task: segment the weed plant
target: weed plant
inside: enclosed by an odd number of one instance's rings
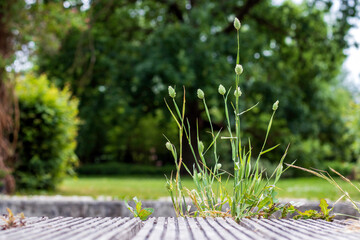
[[[338,189],[342,194],[339,198],[334,204],[334,205],[338,202],[343,198],[349,201],[352,205],[359,213],[360,215],[360,203],[359,201],[355,201],[353,197],[351,197],[349,193],[343,189],[340,185],[327,171],[315,169],[308,169],[301,167],[297,166],[290,164],[292,165],[288,165],[288,166],[302,170],[310,173],[327,181],[332,185]],[[330,167],[329,167],[331,171],[332,172],[339,176],[342,180],[346,182],[357,191],[360,193],[360,188],[357,186],[347,178],[337,171]],[[337,213],[337,215],[343,215],[345,214]],[[346,215],[344,216],[352,217],[354,216],[351,216]],[[356,217],[354,218],[357,218],[360,220],[360,218]]]
[[[154,212],[154,209],[152,208],[142,208],[142,202],[137,199],[137,197],[134,197],[133,199],[135,204],[135,208],[133,208],[129,205],[127,201],[125,199],[125,205],[128,209],[133,215],[134,217],[138,217],[143,221],[147,220],[150,215]]]
[[[232,217],[237,220],[244,217],[269,217],[274,212],[278,210],[286,211],[287,207],[277,203],[276,194],[276,185],[284,171],[283,164],[287,149],[270,177],[266,176],[260,168],[260,162],[263,155],[279,146],[277,145],[266,149],[266,144],[268,139],[274,116],[278,107],[279,101],[275,102],[272,107],[273,112],[270,118],[262,147],[258,155],[254,156],[250,138],[246,143],[242,143],[242,134],[240,117],[258,105],[242,111],[240,106],[242,93],[239,84],[243,68],[240,64],[240,51],[239,32],[241,25],[239,20],[235,17],[234,26],[237,32],[237,53],[235,71],[235,79],[233,97],[231,87],[227,92],[223,85],[219,85],[218,90],[223,99],[228,136],[219,138],[221,130],[217,132],[214,130],[209,109],[206,102],[205,94],[200,88],[196,93],[204,107],[210,125],[211,143],[207,147],[200,139],[198,126],[196,122],[196,145],[192,141],[189,121],[185,117],[185,88],[183,94],[182,105],[178,105],[176,101],[176,90],[169,85],[168,91],[172,101],[173,109],[165,99],[166,105],[178,127],[179,136],[179,145],[177,149],[167,137],[166,147],[172,153],[176,167],[176,173],[167,178],[167,187],[177,216],[193,216]],[[228,141],[231,146],[233,167],[233,174],[226,172],[222,168],[217,150],[217,143],[220,139]],[[187,140],[196,163],[191,168],[183,163],[183,141]],[[182,185],[180,172],[184,167],[195,183],[195,189],[188,189]],[[214,154],[215,164],[211,166],[206,159],[209,153]],[[227,191],[226,185],[231,177],[233,181],[233,191]],[[192,211],[186,199],[190,199],[196,210]],[[235,122],[234,127],[231,122]]]
[[[12,211],[8,208],[6,209],[8,213],[9,214],[5,214],[2,216],[0,216],[0,230],[4,230],[12,228],[20,227],[25,226],[25,217],[23,213],[17,214],[19,215],[14,215]]]

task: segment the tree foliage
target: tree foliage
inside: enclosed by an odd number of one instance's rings
[[[286,1],[276,5],[270,0],[216,1],[199,0],[195,1],[99,1],[94,2],[82,18],[84,24],[72,25],[64,36],[58,36],[61,41],[59,49],[49,54],[47,48],[40,43],[38,58],[39,72],[46,72],[52,80],[61,86],[69,84],[80,101],[80,117],[84,120],[80,130],[78,154],[81,160],[92,162],[104,158],[132,160],[127,153],[134,150],[148,152],[148,148],[140,142],[132,143],[134,130],[141,126],[141,120],[164,109],[163,99],[168,85],[175,86],[179,94],[183,86],[187,89],[188,117],[192,125],[198,118],[201,129],[209,126],[196,99],[196,89],[200,87],[208,94],[207,98],[215,107],[220,99],[216,93],[218,84],[232,81],[235,49],[232,21],[236,15],[242,22],[241,47],[240,58],[244,65],[244,73],[241,82],[245,106],[249,107],[260,101],[259,107],[244,122],[246,137],[252,137],[255,146],[261,144],[271,106],[276,99],[280,100],[279,115],[271,137],[276,142],[283,141],[283,148],[270,155],[269,159],[278,159],[286,146],[290,141],[289,161],[298,159],[298,164],[305,166],[317,166],[325,160],[353,161],[356,150],[347,150],[356,135],[348,126],[342,110],[351,103],[351,96],[344,88],[338,78],[345,56],[343,52],[348,46],[345,38],[351,26],[349,19],[358,16],[358,2],[342,1],[339,11],[331,21],[327,20],[333,1],[306,1],[299,5]],[[222,108],[216,107],[210,110],[217,120],[217,131],[222,127]],[[162,118],[156,120],[162,125],[166,125],[168,116],[162,113]],[[149,127],[144,127],[140,132],[146,132]],[[160,151],[160,146],[154,145]]]

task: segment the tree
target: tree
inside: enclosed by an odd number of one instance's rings
[[[137,126],[137,121],[145,115],[165,108],[163,102],[168,85],[175,85],[178,92],[185,86],[187,91],[188,119],[193,125],[198,118],[201,129],[209,126],[203,115],[203,110],[196,97],[196,89],[202,87],[209,101],[215,105],[211,112],[217,116],[217,129],[222,128],[222,120],[217,107],[219,99],[215,92],[219,83],[231,85],[236,45],[232,21],[235,15],[244,23],[241,32],[241,62],[245,68],[241,84],[244,94],[244,109],[260,101],[259,108],[244,121],[245,136],[253,136],[255,146],[261,144],[271,106],[276,99],[280,99],[279,118],[272,135],[272,139],[282,139],[283,147],[268,157],[278,159],[288,142],[292,143],[294,151],[289,160],[297,158],[302,166],[315,166],[323,160],[353,160],[351,153],[343,157],[342,150],[352,139],[353,135],[341,140],[337,136],[349,131],[338,112],[341,105],[348,102],[339,102],[340,97],[346,95],[342,100],[349,99],[337,78],[345,57],[343,50],[348,46],[345,37],[351,25],[349,19],[358,15],[357,1],[352,4],[343,0],[340,10],[342,14],[333,23],[327,23],[324,18],[330,12],[332,1],[307,1],[300,5],[286,1],[279,5],[273,5],[271,1],[187,1],[148,1],[94,1],[87,14],[87,29],[73,28],[63,39],[60,50],[50,56],[40,50],[38,61],[41,72],[46,72],[62,86],[69,83],[80,100],[80,115],[85,122],[80,132],[78,152],[82,160],[91,161],[104,157],[104,152],[116,143],[111,139],[122,139],[119,152],[111,152],[115,158],[122,157],[131,147],[126,145],[126,139],[131,138],[131,131],[121,131],[117,138],[113,136],[112,128],[126,121],[124,129],[130,129]],[[300,155],[305,148],[307,156]],[[311,159],[315,152],[318,160]]]

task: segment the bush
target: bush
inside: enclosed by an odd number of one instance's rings
[[[79,120],[77,119],[78,109],[78,101],[71,97],[69,90],[65,87],[62,91],[50,84],[46,76],[35,77],[34,75],[27,75],[25,78],[19,79],[16,85],[16,92],[19,101],[20,115],[20,127],[17,151],[19,159],[16,164],[14,174],[18,189],[44,189],[49,190],[53,189],[66,175],[74,173],[73,168],[77,163],[78,159],[74,152],[76,145],[76,138]]]

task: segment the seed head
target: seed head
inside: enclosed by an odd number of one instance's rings
[[[240,87],[238,87],[234,92],[235,97],[240,97],[242,94],[242,90],[241,92]]]
[[[202,141],[199,141],[198,145],[198,149],[200,153],[203,153],[204,149],[204,145]]]
[[[279,101],[278,99],[273,105],[272,108],[275,112],[278,108],[279,102]]]
[[[234,26],[236,30],[239,30],[241,26],[241,24],[238,18],[235,17],[234,22]]]
[[[243,71],[243,69],[242,65],[238,64],[237,64],[235,68],[235,71],[237,75],[241,75]]]
[[[168,92],[170,97],[175,98],[176,97],[176,93],[173,87],[169,86],[168,88]]]
[[[170,142],[166,142],[166,144],[165,145],[168,150],[171,151],[173,150],[173,147],[171,143]]]
[[[197,176],[197,177],[200,181],[202,177],[202,173],[198,173]]]
[[[226,90],[224,86],[220,84],[218,90],[219,94],[224,95],[226,92]]]
[[[197,90],[197,95],[199,99],[204,99],[204,92],[200,89]]]
[[[215,165],[215,168],[219,170],[222,166],[223,165],[219,163]]]

